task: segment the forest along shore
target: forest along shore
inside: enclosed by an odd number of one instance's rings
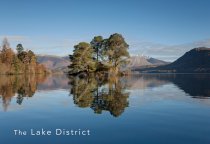
[[[38,63],[37,60],[36,56],[33,51],[29,50],[25,51],[22,45],[23,44],[18,44],[16,48],[17,52],[17,53],[14,52],[12,48],[11,48],[7,38],[4,38],[4,39],[2,43],[0,54],[0,74],[3,75],[7,75],[26,74],[45,74],[50,73],[50,71],[46,69],[44,65]]]

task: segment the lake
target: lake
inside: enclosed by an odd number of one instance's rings
[[[105,144],[114,144],[118,143],[125,144],[131,143],[140,144],[210,144],[210,74],[141,74],[136,75],[123,77],[98,78],[94,77],[74,77],[68,78],[64,75],[58,75],[45,77],[43,76],[0,76],[0,135],[1,143],[6,144],[47,144],[90,144],[94,143]],[[51,131],[51,135],[41,135],[35,132],[43,130]],[[17,130],[16,136],[14,130]],[[87,134],[88,129],[90,135]],[[70,131],[70,135],[66,134]]]

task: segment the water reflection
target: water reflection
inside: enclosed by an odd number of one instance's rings
[[[194,98],[206,98],[210,97],[210,74],[158,74],[154,75],[150,74],[152,75],[144,75],[144,77],[148,78],[149,76],[149,79],[154,78],[158,80],[158,81],[162,81],[169,82],[174,84],[190,96]]]
[[[64,75],[54,76],[50,76],[46,77],[41,75],[21,76],[0,76],[0,97],[1,101],[4,111],[8,110],[9,105],[23,105],[24,98],[31,97],[38,91],[45,91],[58,90],[63,89],[70,92],[70,96],[72,97],[74,104],[81,108],[91,108],[95,113],[100,114],[104,111],[108,111],[112,116],[117,117],[121,115],[129,105],[128,98],[130,94],[134,90],[144,90],[152,88],[158,88],[165,85],[172,84],[187,95],[188,95],[194,98],[210,98],[210,75],[199,74],[144,74],[142,75],[138,75],[123,77],[98,77],[94,76],[76,77],[72,77],[68,78]],[[166,88],[164,91],[164,95],[167,95],[168,92]],[[10,103],[13,99],[16,103]]]
[[[126,83],[122,77],[121,78],[115,77],[106,77],[108,78],[103,77],[101,78],[93,76],[83,77],[78,77],[71,77],[70,79],[70,83],[69,83],[72,87],[70,94],[73,95],[73,99],[75,104],[80,107],[90,107],[95,113],[100,114],[104,111],[109,111],[112,116],[117,117],[121,115],[124,111],[127,106],[128,108],[128,100],[129,92],[125,91],[126,87]]]
[[[6,111],[13,97],[17,98],[16,99],[16,103],[20,105],[22,104],[24,98],[27,97],[32,97],[35,93],[36,92],[38,83],[42,83],[45,79],[45,76],[41,75],[36,76],[34,75],[31,75],[27,76],[0,76],[0,95],[2,100],[2,104],[4,109],[4,111]]]

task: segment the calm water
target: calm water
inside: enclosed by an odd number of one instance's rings
[[[20,76],[0,76],[0,139],[2,144],[85,144],[93,143],[106,144],[126,143],[145,144],[210,144],[210,75],[201,75],[181,74],[177,75],[161,74],[146,74],[127,77],[103,79],[98,79],[93,77],[85,78],[68,78],[64,76],[37,77],[31,76],[26,77]],[[90,130],[90,136],[56,136],[54,133],[55,129],[78,130]],[[30,129],[39,130],[42,128],[53,131],[52,136],[33,136],[29,135]],[[28,136],[15,136],[13,129],[27,130]]]

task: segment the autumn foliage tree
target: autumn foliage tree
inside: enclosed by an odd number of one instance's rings
[[[17,52],[17,54],[15,54],[15,53],[10,46],[9,42],[8,42],[7,38],[5,38],[2,43],[2,45],[0,53],[0,74],[28,74],[43,73],[47,73],[47,72],[46,68],[38,63],[37,64],[36,55],[31,50],[27,51],[24,51],[22,44],[18,44],[16,48]]]
[[[9,65],[12,63],[13,57],[15,55],[11,48],[10,49],[10,45],[7,39],[8,38],[5,38],[2,43],[1,58],[1,62],[6,64]]]

